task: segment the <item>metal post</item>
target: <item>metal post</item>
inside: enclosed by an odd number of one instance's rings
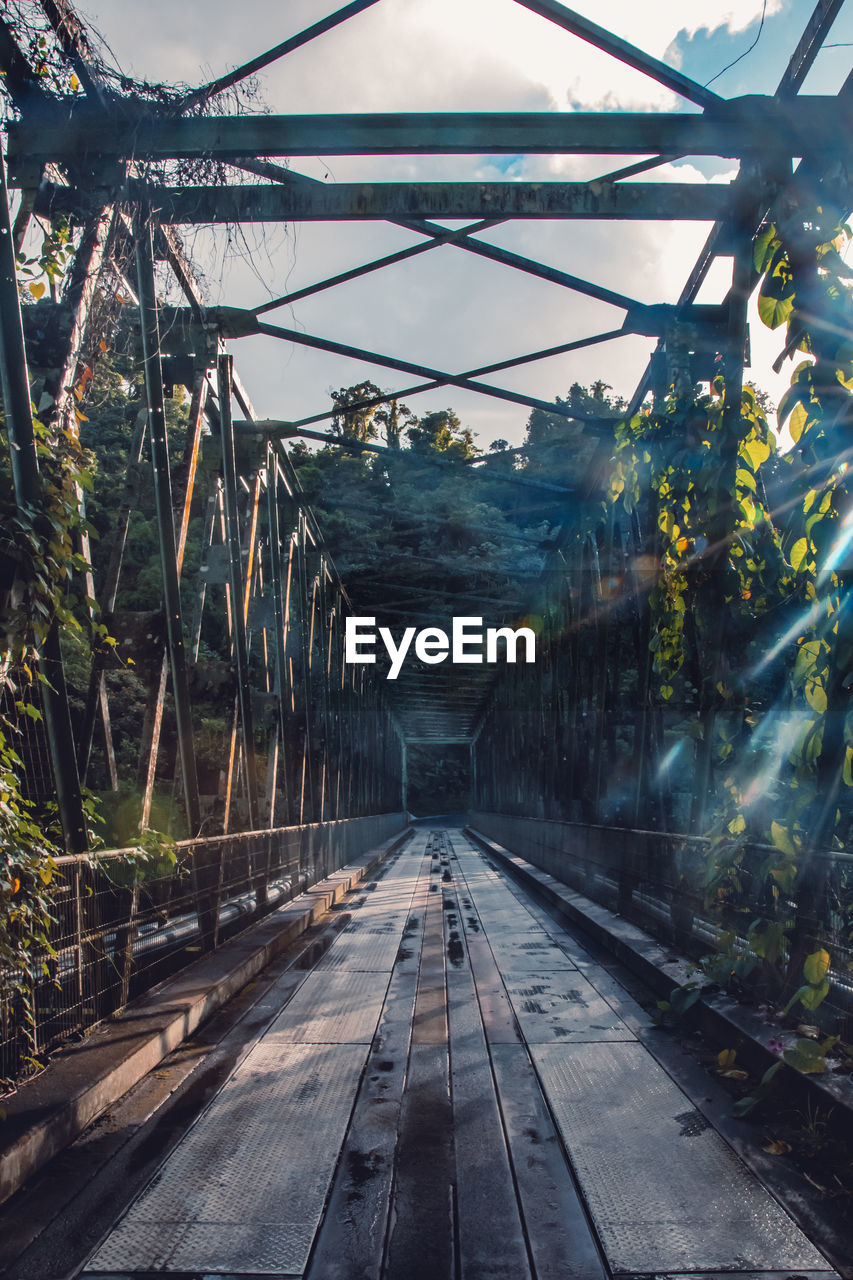
[[[64,342],[65,356],[54,378],[47,380],[46,390],[53,390],[55,397],[50,419],[52,427],[58,431],[69,430],[78,436],[74,395],[78,369],[84,359],[85,347],[93,342],[91,335],[91,314],[115,217],[111,204],[92,218],[85,226],[62,301],[72,310],[74,319],[70,333]],[[93,673],[101,657],[100,678],[94,686],[95,695],[90,726],[88,705],[86,723],[77,750],[78,768],[81,779],[85,781],[96,711],[100,709],[106,756],[112,790],[117,791],[119,787],[106,686],[103,675],[103,652],[93,658]],[[85,595],[92,602],[88,608],[93,621],[96,616],[94,575],[91,566],[91,553],[89,536],[84,525],[79,535],[80,550],[88,566],[84,572]],[[81,516],[85,521],[85,499],[82,487],[78,483],[76,491]]]
[[[286,689],[282,688],[281,695],[286,714],[285,723],[291,727],[282,746],[283,758],[282,764],[285,781],[287,804],[287,824],[292,825],[297,821],[298,809],[296,803],[298,761],[296,747],[299,739],[298,718],[296,707],[296,684],[291,651],[293,647],[293,630],[291,626],[291,612],[296,590],[294,567],[295,559],[295,529],[291,528],[287,544],[287,562],[286,581],[283,594],[283,640],[285,660]]]
[[[135,424],[130,443],[124,492],[121,506],[111,532],[111,550],[103,587],[102,609],[108,617],[114,610],[122,561],[126,542],[135,490],[133,479],[136,465],[141,459],[144,438],[145,414],[140,413]],[[101,645],[94,649],[82,729],[80,735],[77,756],[81,779],[85,784],[93,741],[98,705],[106,707],[105,672],[107,646]]]
[[[229,548],[229,563],[232,609],[232,633],[237,680],[237,690],[246,772],[246,789],[250,830],[258,830],[258,813],[253,720],[249,679],[249,663],[245,621],[244,588],[237,494],[236,465],[231,407],[232,387],[232,357],[221,353],[218,360],[218,386],[223,473],[223,486],[227,541]]]
[[[177,723],[178,745],[189,833],[195,837],[200,827],[200,806],[184,645],[166,424],[153,255],[150,213],[140,207],[135,228],[135,241],[143,356],[149,423],[155,504],[159,536],[167,639]]]
[[[17,284],[15,258],[5,173],[5,160],[0,149],[0,372],[5,410],[5,425],[10,444],[10,462],[17,504],[23,510],[39,511],[41,504],[41,482],[38,470],[25,343]],[[42,672],[46,679],[40,686],[58,805],[66,850],[72,854],[86,853],[88,844],[58,630],[54,620],[42,644]]]
[[[322,780],[320,820],[324,821],[333,815],[328,798],[331,789],[329,776],[330,744],[329,673],[330,650],[331,640],[329,615],[326,590],[327,572],[325,556],[320,552],[317,585],[317,594],[320,632],[318,642],[319,656],[321,660],[320,675],[322,710]]]
[[[285,609],[279,503],[279,466],[274,447],[270,443],[267,454],[267,492],[271,577],[274,613],[275,655],[276,680],[278,699],[279,727],[282,761],[282,774],[286,814],[290,817],[289,783],[287,761],[289,743],[288,739],[287,664],[285,633]]]
[[[339,662],[340,677],[335,684],[335,718],[337,734],[336,781],[334,816],[337,820],[342,817],[341,806],[342,778],[344,763],[344,701],[345,661],[343,619],[343,598],[339,583],[333,618],[335,625],[336,656]]]
[[[301,653],[301,688],[303,707],[303,747],[299,819],[301,824],[305,819],[307,783],[309,821],[315,821],[313,764],[312,757],[312,696],[310,630],[311,619],[306,562],[306,541],[309,536],[305,515],[300,510],[298,524],[296,552],[297,585],[299,604],[299,637]]]
[[[182,514],[177,535],[177,575],[180,583],[190,517],[207,396],[207,370],[196,375],[189,416],[187,437],[184,455],[185,470]],[[143,735],[143,749],[147,747],[148,759],[140,825],[143,829],[148,826],[159,750],[168,671],[168,658],[164,651],[155,703],[153,709],[150,735]],[[195,661],[197,645],[193,629],[189,648],[191,661]]]

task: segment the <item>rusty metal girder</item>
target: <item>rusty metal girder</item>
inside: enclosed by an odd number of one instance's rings
[[[849,138],[835,97],[816,95],[791,102],[762,95],[748,95],[723,101],[702,113],[624,112],[486,112],[306,114],[191,118],[153,118],[126,110],[113,112],[93,111],[74,100],[57,102],[49,120],[37,111],[9,127],[9,152],[13,167],[24,156],[83,165],[96,171],[102,161],[126,156],[131,139],[134,161],[191,158],[226,161],[244,156],[394,155],[399,154],[679,154],[761,158],[773,153],[790,156],[848,152]]]

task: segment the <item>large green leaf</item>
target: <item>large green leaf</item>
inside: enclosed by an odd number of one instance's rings
[[[792,856],[796,855],[796,849],[787,828],[775,820],[771,822],[771,840],[775,847],[787,855]]]
[[[821,642],[817,640],[807,641],[798,647],[792,678],[795,685],[799,685],[814,668],[821,654]]]
[[[794,1046],[786,1050],[783,1054],[783,1059],[786,1064],[805,1074],[820,1074],[824,1072],[826,1067],[825,1054],[821,1045],[814,1041],[800,1038]]]
[[[794,408],[791,414],[789,425],[789,431],[792,440],[795,444],[799,442],[803,432],[810,421],[810,416],[808,411],[802,403],[798,403]]]
[[[744,443],[741,448],[741,452],[747,459],[754,472],[761,466],[769,458],[771,451],[770,445],[766,442],[758,439],[753,439]]]
[[[756,271],[760,274],[764,272],[768,265],[778,244],[776,237],[776,228],[774,224],[770,223],[759,232],[754,241],[754,260]]]
[[[831,962],[830,955],[826,950],[821,948],[807,957],[804,963],[804,975],[808,983],[816,986],[822,983],[829,971]]]
[[[783,893],[789,894],[793,892],[797,874],[797,868],[794,864],[790,863],[783,866],[771,869],[770,874],[775,882]]]
[[[804,988],[800,997],[801,1002],[806,1009],[813,1011],[818,1008],[825,998],[829,995],[830,987],[830,981],[826,980],[817,986],[810,985],[806,988]]]
[[[827,709],[827,696],[823,685],[813,680],[807,680],[804,689],[805,696],[807,701],[813,710],[821,714],[825,713]]]
[[[805,537],[801,537],[795,543],[791,549],[790,556],[790,562],[792,567],[795,571],[799,570],[808,552],[808,541]]]
[[[766,277],[757,301],[759,315],[763,323],[773,330],[788,322],[794,307],[795,295],[789,283],[778,277]]]
[[[777,409],[777,420],[781,427],[796,405],[801,404],[804,394],[807,394],[803,387],[798,383],[794,382],[783,394],[779,401]]]

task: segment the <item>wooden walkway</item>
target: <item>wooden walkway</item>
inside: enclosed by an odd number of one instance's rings
[[[373,881],[343,900],[336,939],[311,969],[286,970],[265,997],[270,1019],[224,1086],[85,1266],[84,1277],[303,1277],[307,1280],[600,1280],[610,1276],[802,1276],[818,1280],[835,1273],[646,1048],[650,1019],[602,965],[485,859],[457,829],[418,832]]]

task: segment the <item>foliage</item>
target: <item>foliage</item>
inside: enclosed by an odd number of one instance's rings
[[[174,839],[167,834],[153,828],[144,828],[135,833],[135,843],[123,851],[121,858],[113,857],[100,859],[98,865],[109,880],[119,888],[143,887],[171,875],[178,866],[178,855]]]
[[[34,806],[22,793],[20,778],[23,764],[15,750],[8,720],[4,717],[0,722],[0,976],[0,1010],[4,1016],[17,1005],[18,1015],[25,1030],[34,1027],[33,982],[36,977],[49,974],[48,961],[54,954],[48,935],[51,923],[51,886],[57,871],[55,843],[43,835],[40,824],[34,820]]]
[[[420,815],[440,813],[464,813],[469,806],[468,781],[468,746],[432,746],[413,744],[407,750],[408,793],[409,807],[415,813]]]
[[[512,518],[512,488],[500,495],[490,475],[464,465],[474,456],[474,436],[451,410],[434,411],[417,418],[404,406],[389,400],[384,406],[369,404],[382,393],[371,383],[333,392],[333,402],[340,407],[338,433],[373,440],[381,429],[389,446],[386,452],[353,454],[329,447],[313,451],[298,442],[289,453],[337,567],[360,610],[382,613],[384,608],[424,613],[446,621],[453,609],[444,605],[442,597],[464,599],[467,593],[492,602],[498,614],[517,600],[516,573],[527,568],[534,579],[542,565],[533,540],[519,552],[520,524]],[[393,611],[387,618],[388,625],[397,626],[399,619]],[[365,401],[369,409],[352,408]]]
[[[656,1002],[656,1009],[651,1013],[654,1020],[660,1027],[673,1028],[681,1024],[687,1014],[699,1001],[701,997],[701,991],[697,982],[691,982],[673,989],[668,1000],[660,1000]]]
[[[827,1069],[827,1056],[839,1043],[839,1036],[831,1036],[818,1041],[809,1037],[799,1037],[793,1045],[783,1049],[780,1060],[772,1064],[764,1073],[755,1089],[748,1095],[738,1099],[733,1108],[735,1114],[742,1117],[746,1115],[773,1096],[776,1086],[776,1078],[784,1064],[802,1074],[823,1074]]]
[[[649,632],[656,697],[694,758],[693,821],[709,839],[709,856],[699,889],[726,921],[718,955],[703,962],[710,977],[774,1000],[787,988],[787,1008],[816,1009],[829,994],[830,953],[814,939],[815,920],[826,917],[826,871],[812,851],[840,845],[851,833],[851,802],[842,793],[853,785],[853,740],[846,722],[853,677],[853,609],[845,587],[852,516],[848,477],[849,432],[853,422],[853,273],[840,254],[851,233],[830,205],[787,209],[785,220],[765,226],[754,241],[755,265],[761,276],[759,315],[771,328],[787,327],[782,358],[803,351],[778,410],[779,426],[788,421],[795,450],[779,455],[756,389],[744,386],[739,406],[730,403],[721,375],[704,391],[675,380],[667,396],[617,428],[608,495],[649,529],[655,570],[648,594]]]
[[[741,413],[734,426],[737,448],[733,466],[722,459],[731,425],[726,421],[725,383],[718,377],[707,395],[668,399],[663,412],[642,414],[618,425],[610,487],[611,500],[621,499],[627,512],[632,514],[645,494],[653,495],[659,551],[659,575],[650,597],[653,625],[651,648],[661,699],[669,701],[693,642],[700,669],[712,669],[719,646],[721,607],[726,610],[735,626],[749,624],[756,615],[766,611],[787,581],[779,541],[759,485],[761,467],[770,457],[774,446],[770,429],[751,389],[743,389]],[[722,598],[703,611],[712,570],[722,575]],[[721,517],[726,517],[727,532],[724,560],[715,541]],[[730,742],[723,733],[718,756],[724,761],[731,752]],[[731,698],[731,689],[725,685],[716,691],[723,700]],[[697,632],[691,637],[687,619],[697,620]]]
[[[807,1010],[814,1011],[830,993],[829,973],[831,961],[829,953],[823,948],[807,956],[803,968],[804,983],[795,992],[785,1009],[786,1014],[798,1001]]]
[[[853,752],[840,722],[848,706],[853,657],[850,606],[843,585],[851,513],[846,440],[853,421],[853,294],[850,287],[851,272],[839,253],[851,232],[831,207],[790,211],[784,222],[767,224],[755,241],[755,264],[763,276],[759,297],[759,312],[772,329],[787,324],[784,357],[800,350],[810,357],[794,367],[790,388],[779,404],[779,425],[787,421],[797,460],[785,535],[798,598],[804,604],[790,684],[802,716],[802,728],[791,756],[797,773],[785,816],[772,833],[773,842],[793,861],[801,851],[809,827],[813,844],[828,846],[842,814],[831,805],[840,780],[850,787]],[[829,812],[816,826],[814,819],[820,807]]]
[[[39,251],[35,254],[19,253],[17,257],[17,269],[22,305],[29,305],[40,300],[49,288],[55,300],[73,258],[73,248],[70,225],[66,217],[55,217],[44,231]]]
[[[433,452],[459,460],[468,460],[477,453],[472,432],[463,426],[461,421],[452,409],[429,412],[420,419],[412,421],[405,431],[413,451]]]
[[[38,733],[42,718],[37,691],[45,678],[39,668],[39,654],[53,624],[71,634],[79,633],[89,603],[79,591],[89,566],[80,549],[81,535],[87,530],[78,494],[91,486],[90,462],[72,425],[49,427],[34,417],[33,426],[40,481],[40,500],[37,508],[21,502],[12,485],[11,444],[5,431],[0,432],[0,617],[3,653],[0,722],[0,1002],[4,1008],[17,1001],[23,1010],[24,1027],[32,1026],[31,984],[35,974],[46,970],[46,957],[52,955],[48,934],[51,921],[50,886],[57,872],[56,857],[63,852],[62,837],[51,814],[28,795],[21,756],[15,747],[22,736],[21,723]],[[68,233],[65,224],[57,224],[45,236],[39,257],[20,260],[20,288],[30,303],[44,291],[43,276],[53,285],[61,279],[68,262]],[[105,637],[104,627],[94,624]]]
[[[79,535],[86,527],[80,508],[78,489],[91,486],[88,463],[75,432],[69,428],[51,432],[37,419],[33,420],[41,480],[41,501],[38,510],[17,504],[12,488],[8,437],[0,434],[0,465],[4,479],[0,484],[0,550],[2,557],[0,620],[4,635],[3,645],[13,666],[27,662],[42,643],[54,618],[63,627],[79,630],[77,608],[81,602],[72,587],[73,575],[84,575],[89,564],[79,549]]]
[[[718,1065],[718,1072],[722,1077],[731,1079],[742,1080],[748,1078],[748,1073],[735,1066],[737,1054],[735,1049],[725,1049],[720,1052],[717,1059]]]

